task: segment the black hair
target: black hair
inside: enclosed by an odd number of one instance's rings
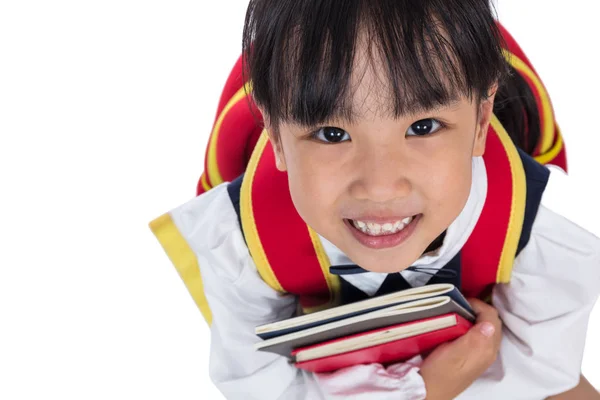
[[[540,116],[537,104],[531,88],[525,79],[513,68],[509,66],[509,73],[497,92],[494,105],[494,113],[498,118],[515,144],[528,154],[532,155],[536,149],[541,133]]]
[[[351,78],[359,40],[366,40],[369,45],[369,61],[383,61],[382,70],[386,75],[382,81],[388,83],[391,101],[389,113],[395,117],[445,104],[461,95],[477,100],[486,98],[492,85],[497,81],[501,85],[496,95],[495,112],[517,145],[529,152],[532,136],[539,135],[539,120],[533,96],[525,81],[509,67],[502,53],[504,42],[496,24],[492,7],[486,0],[250,0],[243,33],[243,68],[245,79],[251,82],[253,99],[265,113],[276,132],[282,120],[314,127],[334,117],[353,119]]]

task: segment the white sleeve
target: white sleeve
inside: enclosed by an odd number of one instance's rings
[[[195,254],[199,265],[206,299],[212,315],[210,360],[209,369],[211,379],[227,399],[343,399],[347,398],[377,400],[381,399],[416,400],[425,399],[425,388],[423,380],[419,373],[420,356],[406,363],[393,365],[385,368],[377,364],[352,367],[329,374],[313,374],[297,369],[284,357],[271,353],[254,351],[254,344],[261,340],[254,333],[254,326],[290,317],[295,312],[296,302],[295,296],[278,294],[261,279],[250,256],[242,235],[237,217],[229,198],[226,185],[223,184],[179,207],[170,212],[173,221]]]
[[[560,215],[542,205],[534,222],[530,241],[515,260],[510,283],[495,286],[492,299],[504,324],[503,339],[498,359],[459,399],[485,398],[489,400],[510,398],[516,400],[537,400],[566,391],[576,386],[579,380],[589,316],[600,291],[600,241],[597,237]],[[558,188],[550,179],[549,195]],[[547,198],[542,203],[558,204],[556,200]],[[573,192],[561,191],[562,198]]]

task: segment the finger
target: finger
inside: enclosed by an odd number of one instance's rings
[[[463,352],[463,358],[467,364],[473,363],[477,364],[481,362],[490,363],[495,359],[499,350],[502,335],[500,327],[487,321],[476,324],[464,335],[456,340],[456,346],[454,350],[458,352]]]
[[[487,321],[492,323],[498,328],[502,325],[497,311],[494,307],[477,299],[471,299],[469,300],[472,305],[472,307],[476,314],[477,318],[477,322]]]
[[[492,308],[479,314],[476,323],[470,331],[471,335],[470,339],[474,342],[470,345],[477,346],[489,347],[492,353],[497,353],[502,339],[502,322],[500,319],[496,310]]]
[[[476,298],[469,298],[468,301],[471,306],[477,315],[481,313],[487,314],[495,311],[494,307]]]
[[[501,337],[502,321],[501,321],[497,311],[494,307],[478,299],[468,299],[477,315],[477,320],[474,329],[478,330],[480,334],[486,337],[492,337],[495,342],[499,344]]]
[[[463,335],[452,342],[453,351],[460,353],[471,353],[482,347],[494,347],[497,336],[501,335],[501,331],[498,326],[488,321],[483,321],[475,324]]]
[[[477,313],[477,321],[464,335],[445,345],[438,346],[434,352],[450,354],[452,358],[467,360],[472,358],[476,359],[486,353],[490,358],[498,350],[502,335],[502,325],[495,308],[477,299],[467,299]]]
[[[470,354],[475,354],[482,352],[491,356],[497,352],[499,348],[502,336],[502,323],[495,308],[477,300],[473,303],[479,311],[478,317],[476,322],[469,330],[466,334],[456,340],[456,351],[465,351]]]

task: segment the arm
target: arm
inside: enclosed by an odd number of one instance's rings
[[[589,316],[596,300],[598,283],[597,272],[590,274],[600,263],[597,253],[576,261],[547,253],[550,259],[556,260],[557,264],[579,266],[570,268],[571,279],[565,276],[563,267],[560,275],[542,277],[517,273],[513,277],[519,280],[518,284],[499,287],[494,293],[494,303],[498,308],[507,330],[504,349],[505,373],[517,387],[527,388],[528,393],[539,393],[539,399],[560,393],[569,392],[580,383],[580,374]],[[523,257],[522,261],[535,266],[534,258]],[[508,371],[511,367],[516,369],[520,376]],[[547,265],[540,265],[538,260],[538,267],[547,267]],[[587,269],[578,271],[578,267]]]
[[[566,215],[574,214],[571,216],[576,217],[577,213],[572,213],[572,200],[577,198],[581,207],[581,199],[588,198],[582,193],[573,194],[574,188],[569,184],[568,177],[563,171],[552,165],[547,166],[551,171],[551,179],[544,196],[545,204],[549,206],[553,209],[557,209]],[[579,383],[575,388],[563,393],[553,396],[547,398],[547,400],[571,400],[588,399],[592,400],[596,399],[600,400],[600,395],[598,391],[592,387],[585,377],[581,374]],[[577,220],[578,225],[585,227],[589,221],[583,221]],[[571,193],[571,196],[565,196],[565,193]]]
[[[498,360],[466,393],[476,398],[489,392],[494,394],[485,396],[487,400],[506,398],[517,399],[540,399],[569,391],[579,384],[582,359],[589,316],[598,296],[600,285],[600,240],[571,222],[541,206],[534,225],[530,242],[515,261],[511,281],[507,284],[496,285],[493,294],[493,302],[504,324],[504,335]]]
[[[546,400],[579,400],[583,399],[590,400],[600,400],[600,392],[596,391],[583,375],[581,375],[579,383],[575,388],[563,393],[553,396],[547,398]]]
[[[464,335],[452,342],[443,344],[432,352],[422,364],[420,355],[404,363],[396,363],[385,368],[379,364],[358,365],[327,374],[312,374],[297,369],[288,363],[287,359],[278,355],[254,351],[252,345],[260,340],[254,334],[254,327],[263,323],[289,317],[295,309],[295,299],[277,294],[260,278],[245,250],[238,253],[239,258],[232,265],[243,265],[238,277],[217,276],[223,268],[203,268],[203,276],[206,283],[206,296],[213,312],[210,373],[213,381],[228,399],[297,399],[376,400],[380,399],[417,400],[425,399],[427,386],[427,400],[450,400],[467,387],[485,371],[496,357],[501,339],[501,324],[495,309],[475,299],[471,302],[478,315],[477,324]],[[214,248],[212,252],[203,252],[204,265],[217,265],[211,254],[235,254],[235,248]]]

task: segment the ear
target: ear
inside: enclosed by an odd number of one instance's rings
[[[264,121],[264,127],[266,131],[273,148],[275,157],[276,165],[277,169],[282,172],[286,172],[287,168],[285,161],[281,139],[276,131],[272,127],[269,120],[266,116],[267,115],[261,111]]]
[[[476,129],[472,156],[483,156],[485,152],[485,147],[489,125],[493,114],[493,109],[495,97],[499,85],[495,82],[490,89],[488,97],[484,99],[480,102],[478,113],[478,119]]]

